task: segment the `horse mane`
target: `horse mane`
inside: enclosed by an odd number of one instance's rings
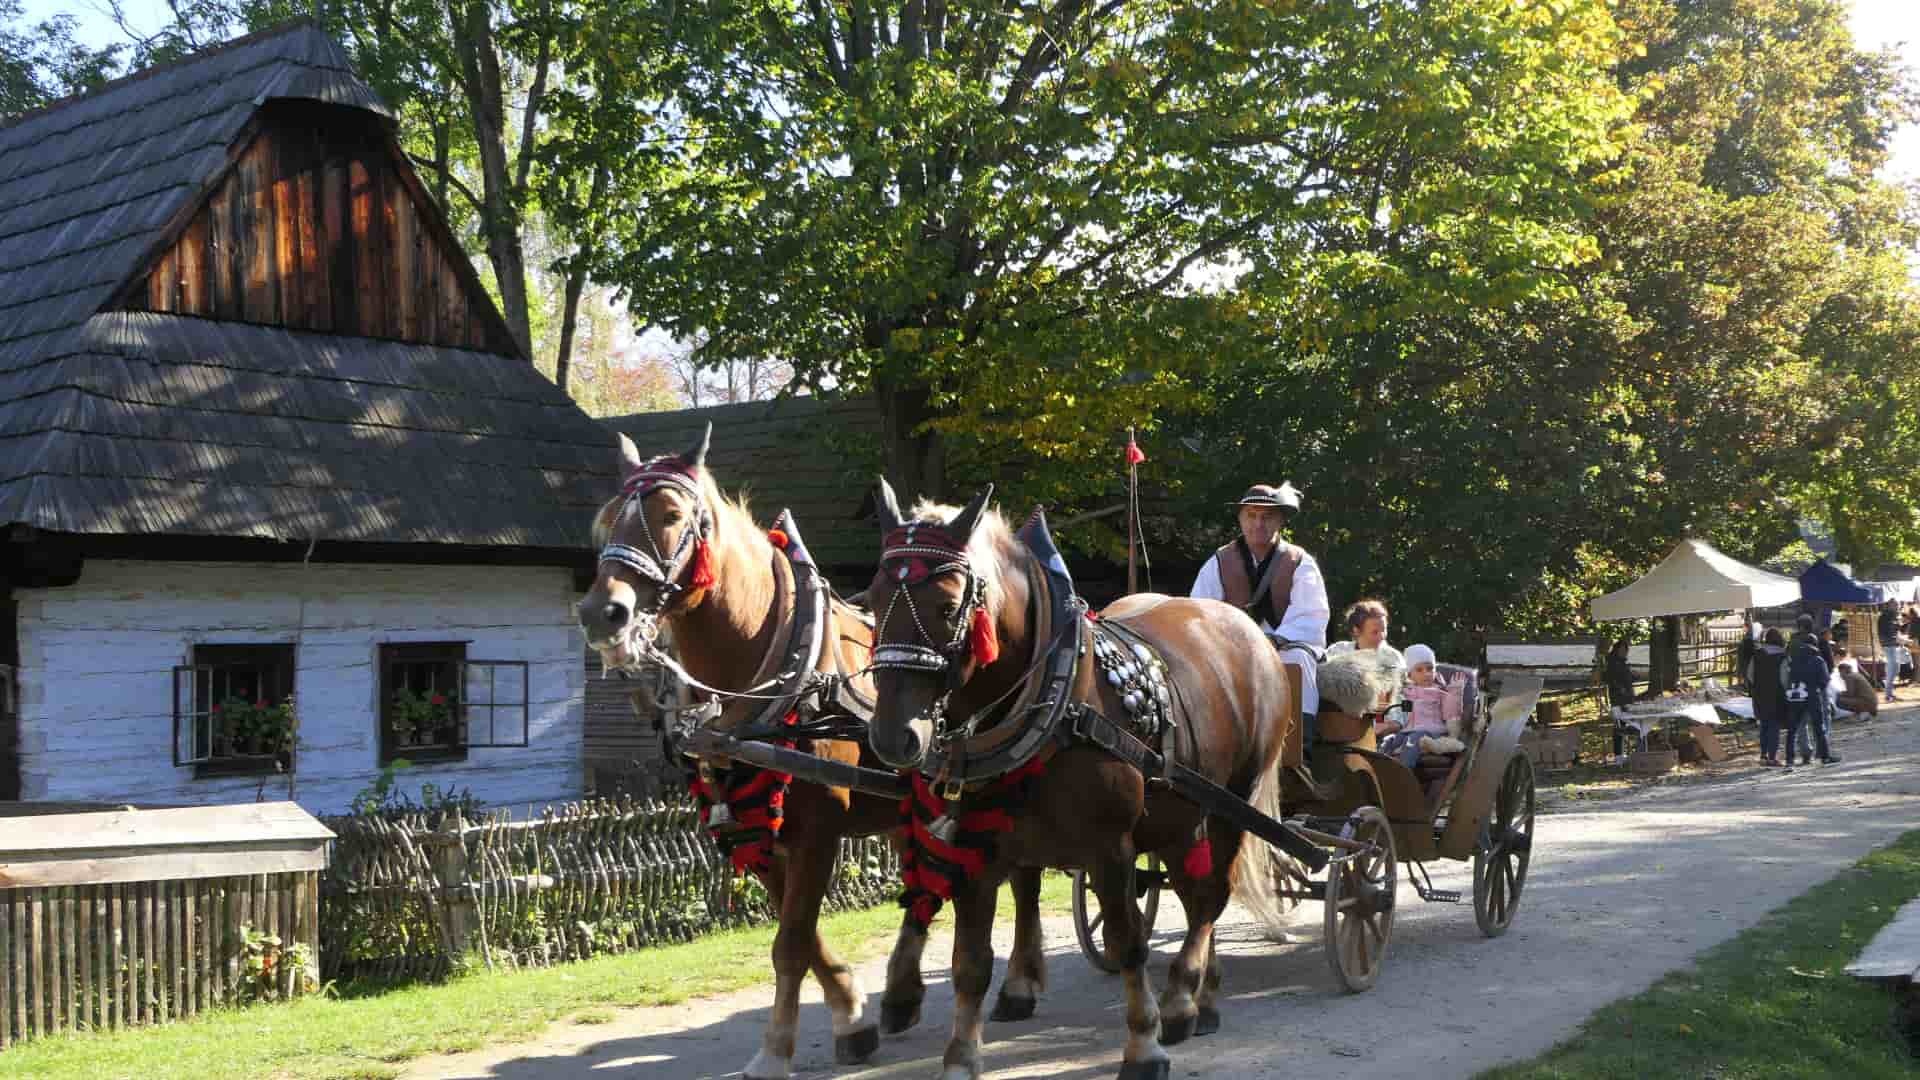
[[[975,574],[984,586],[989,612],[998,617],[1001,591],[997,585],[1017,572],[1024,550],[1005,519],[996,508],[985,509],[967,542],[967,556]],[[908,521],[927,525],[946,526],[962,511],[961,507],[922,498],[911,510]]]

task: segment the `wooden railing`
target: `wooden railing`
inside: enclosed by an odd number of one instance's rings
[[[315,986],[320,872],[331,833],[293,803],[272,803],[183,809],[44,814],[0,819],[0,1047],[45,1034],[132,1026],[182,1018],[212,1007],[259,998],[286,998]]]

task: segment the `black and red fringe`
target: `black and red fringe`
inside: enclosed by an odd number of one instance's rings
[[[951,843],[933,835],[930,828],[951,806],[936,794],[921,774],[912,775],[913,792],[902,802],[901,811],[908,833],[902,864],[903,892],[899,903],[923,932],[960,885],[979,873],[994,859],[999,835],[1013,830],[1013,815],[1026,801],[1033,781],[1044,772],[1044,762],[1038,758],[967,798],[964,811],[959,814]]]

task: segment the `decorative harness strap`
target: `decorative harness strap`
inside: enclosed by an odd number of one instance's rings
[[[648,549],[611,542],[602,547],[598,561],[624,566],[657,586],[650,611],[636,613],[658,618],[684,592],[710,588],[714,583],[709,542],[715,518],[693,469],[671,458],[662,458],[639,466],[622,485],[625,499],[620,515],[632,514],[638,521]],[[683,530],[671,553],[663,553],[640,506],[648,496],[664,488],[677,490],[688,496],[695,508],[695,528]],[[692,573],[686,586],[677,580],[691,562]]]

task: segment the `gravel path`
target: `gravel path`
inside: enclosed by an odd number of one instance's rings
[[[1174,1076],[1208,1076],[1466,1077],[1497,1063],[1532,1056],[1568,1036],[1596,1007],[1643,989],[1699,952],[1756,923],[1768,912],[1920,821],[1920,712],[1906,709],[1835,734],[1840,765],[1783,772],[1734,764],[1713,782],[1651,789],[1542,816],[1523,902],[1512,930],[1499,940],[1480,937],[1469,905],[1424,904],[1404,887],[1387,968],[1375,990],[1360,996],[1341,993],[1327,968],[1314,905],[1297,944],[1271,944],[1232,910],[1221,933],[1226,995],[1221,1033],[1172,1048]],[[772,990],[758,988],[676,1007],[621,1010],[609,1025],[557,1024],[539,1040],[415,1062],[405,1077],[597,1080],[611,1076],[708,1077],[735,1075],[757,1048]],[[988,1027],[987,1065],[995,1077],[1103,1077],[1117,1072],[1123,1029],[1121,988],[1080,959],[1068,922],[1049,920],[1051,986],[1032,1021]],[[938,932],[928,951],[930,993],[921,1027],[884,1043],[875,1064],[857,1070],[834,1067],[827,1014],[812,986],[802,1013],[796,1076],[935,1077],[952,1009],[943,963],[950,941]],[[1152,971],[1159,987],[1179,932],[1178,904],[1166,898]],[[1471,894],[1466,864],[1440,863],[1435,883]],[[876,1004],[883,965],[873,962],[860,975]],[[1010,941],[998,940],[1002,964]]]

